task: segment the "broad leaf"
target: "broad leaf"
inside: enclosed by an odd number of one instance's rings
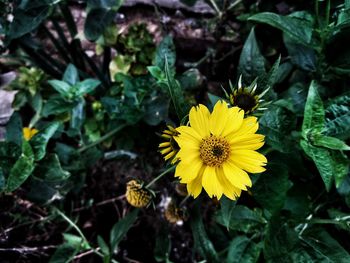
[[[305,107],[303,124],[302,125],[302,134],[305,139],[307,139],[307,134],[310,130],[311,129],[316,132],[321,132],[324,127],[325,123],[325,113],[323,103],[318,93],[318,86],[316,82],[312,80],[309,90]]]
[[[35,156],[35,160],[42,160],[46,153],[46,147],[50,139],[55,133],[59,126],[59,122],[53,122],[46,128],[42,131],[41,131],[32,138],[30,142],[34,152]]]
[[[257,262],[262,249],[262,245],[261,243],[257,244],[246,236],[236,236],[230,243],[228,252],[226,260],[226,263],[239,263],[243,262],[248,263],[253,263]]]
[[[165,71],[166,66],[168,67],[168,71],[172,77],[175,73],[175,65],[176,57],[175,48],[172,37],[170,36],[165,36],[158,46],[156,51],[155,64],[155,65],[163,71]]]
[[[32,173],[35,167],[34,162],[34,156],[33,151],[30,145],[27,141],[23,141],[22,148],[22,154],[18,160],[14,165],[10,171],[9,177],[8,177],[7,181],[6,190],[7,192],[11,192],[15,190],[21,186],[27,179]]]
[[[115,224],[111,230],[110,235],[110,240],[111,250],[112,252],[116,251],[117,248],[119,243],[124,237],[128,231],[132,226],[137,218],[138,213],[140,209],[134,209],[134,210],[121,219]]]
[[[250,17],[248,20],[268,24],[273,27],[277,28],[281,30],[295,41],[307,46],[310,44],[312,36],[312,22],[308,19],[302,19],[291,15],[287,16],[284,16],[273,13],[267,12],[262,12],[264,13],[259,13]]]
[[[73,64],[69,64],[66,69],[63,76],[63,81],[67,83],[72,86],[76,84],[79,80],[79,77],[77,69]]]
[[[71,85],[65,82],[66,81],[56,80],[49,80],[48,83],[58,92],[63,96],[65,97],[69,97],[71,94],[72,88],[71,90]]]
[[[248,37],[243,47],[239,62],[238,71],[242,74],[244,79],[247,83],[251,83],[254,79],[265,74],[266,73],[265,68],[265,59],[262,55],[259,48],[255,35],[254,27],[252,28]]]

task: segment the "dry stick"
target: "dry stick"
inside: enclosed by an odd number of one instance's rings
[[[54,248],[58,248],[57,247],[56,245],[47,245],[49,246],[35,247],[25,247],[25,246],[21,248],[0,248],[0,252],[16,252],[22,254],[29,253],[33,253],[37,252],[41,250],[45,250]]]
[[[82,253],[75,256],[74,255],[74,259],[79,259],[85,256],[95,253],[95,251],[99,251],[101,249],[99,248],[95,249],[96,250],[92,249]]]
[[[97,203],[93,205],[94,207],[103,205],[115,202],[115,201],[124,199],[125,198],[125,194],[120,196],[119,196],[105,200]],[[89,208],[91,207],[79,207],[81,208],[77,208],[73,210],[73,212],[77,212],[88,209]]]

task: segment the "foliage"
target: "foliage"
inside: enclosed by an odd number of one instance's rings
[[[72,262],[86,256],[90,262],[123,262],[134,259],[149,262],[241,262],[349,262],[350,202],[350,98],[348,77],[350,72],[349,32],[350,28],[350,1],[313,1],[312,6],[303,1],[273,5],[267,1],[205,1],[211,11],[206,18],[197,18],[195,25],[211,37],[205,39],[203,57],[197,57],[197,46],[170,31],[165,17],[156,16],[169,10],[152,9],[152,15],[160,21],[159,32],[151,32],[148,19],[129,24],[125,30],[115,21],[124,1],[101,0],[75,1],[36,0],[23,1],[1,1],[0,34],[2,72],[17,71],[17,79],[3,89],[17,91],[12,116],[0,116],[0,124],[5,126],[6,134],[0,141],[0,200],[1,206],[0,219],[5,230],[0,239],[5,244],[0,253],[0,257],[10,262],[13,258],[12,251],[23,251],[20,260],[36,260],[36,254],[26,254],[22,248],[35,247],[45,262]],[[241,76],[242,87],[255,86],[261,101],[253,115],[259,119],[259,133],[265,135],[265,145],[261,151],[269,160],[264,173],[251,175],[253,185],[236,201],[223,198],[218,202],[203,195],[196,200],[183,196],[180,183],[170,175],[175,168],[169,163],[163,164],[156,149],[160,141],[157,136],[167,123],[173,126],[187,125],[190,105],[205,104],[210,108],[219,100],[229,101],[229,86],[236,86]],[[150,191],[153,199],[148,208],[133,209],[124,199],[126,183],[130,178],[139,179],[140,185]],[[163,215],[171,198],[176,214],[176,224],[167,221]],[[26,127],[40,131],[30,139],[23,138],[22,130]],[[78,7],[87,14],[78,24],[75,15]],[[180,0],[188,8],[194,8],[196,0]],[[93,47],[93,56],[87,55],[86,47]],[[11,234],[22,232],[19,241]]]

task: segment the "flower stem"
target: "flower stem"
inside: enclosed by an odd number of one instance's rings
[[[149,183],[146,186],[146,188],[149,188],[151,186],[161,178],[165,175],[171,171],[175,169],[175,166],[172,166],[160,174]]]
[[[77,150],[78,153],[81,153],[99,144],[108,139],[121,130],[127,126],[126,124],[123,124],[114,129],[109,132],[94,142],[93,142],[90,144],[84,146]]]

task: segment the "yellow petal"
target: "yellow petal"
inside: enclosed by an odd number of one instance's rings
[[[164,143],[160,143],[158,147],[160,148],[167,147],[171,146],[170,142],[162,142]]]
[[[217,175],[221,185],[222,185],[224,195],[230,199],[232,200],[236,200],[240,195],[241,193],[241,189],[238,188],[231,184],[224,174],[223,168],[222,167],[217,169]]]
[[[224,128],[221,135],[224,137],[231,133],[236,132],[241,126],[243,122],[244,115],[244,111],[237,107],[233,107],[228,109],[228,116],[226,124],[224,124]]]
[[[192,181],[197,177],[198,177],[200,170],[202,166],[202,163],[200,159],[194,159],[190,165],[181,161],[179,163],[176,167],[175,173],[175,177],[180,177],[182,183],[188,183]]]
[[[196,107],[192,107],[189,114],[189,118],[191,127],[195,129],[196,131],[202,138],[210,135],[209,126],[209,119],[210,113],[208,109],[204,105],[200,104]]]
[[[252,183],[250,178],[246,172],[239,168],[233,163],[229,161],[228,161],[223,164],[223,169],[225,177],[229,180],[231,184],[240,189],[247,190],[246,186],[252,187]]]
[[[202,189],[202,185],[203,169],[204,169],[202,166],[202,168],[199,173],[199,174],[194,180],[187,184],[187,189],[188,193],[194,197],[195,199],[201,193]]]
[[[247,134],[249,135],[239,136],[230,140],[230,144],[232,148],[232,150],[238,150],[243,149],[252,150],[256,150],[260,148],[264,145],[264,135],[256,134]]]
[[[229,113],[227,105],[224,101],[221,100],[216,103],[214,107],[213,111],[209,118],[209,125],[210,131],[213,135],[217,136],[221,136],[221,134],[225,126],[228,122],[227,118],[228,118]]]
[[[231,161],[238,167],[248,172],[253,173],[260,173],[266,170],[266,169],[261,166],[265,166],[267,161],[265,156],[262,155],[254,151],[246,150],[236,150],[238,151],[233,151],[230,157],[230,161]],[[244,154],[241,152],[246,151],[250,152],[250,154]]]
[[[181,126],[177,128],[177,131],[181,134],[178,136],[174,137],[177,143],[188,140],[191,141],[195,142],[199,142],[203,139],[202,138],[197,132],[194,128],[186,126]]]
[[[248,117],[243,120],[242,124],[238,130],[228,135],[227,138],[229,140],[236,138],[240,136],[245,136],[249,134],[253,134],[258,130],[259,126],[258,122],[256,117]]]
[[[214,167],[206,166],[204,171],[203,173],[203,177],[202,181],[203,187],[210,197],[212,197],[216,196],[218,200],[219,199],[220,199],[223,193],[223,190],[221,185],[217,177],[216,172],[216,168]]]

